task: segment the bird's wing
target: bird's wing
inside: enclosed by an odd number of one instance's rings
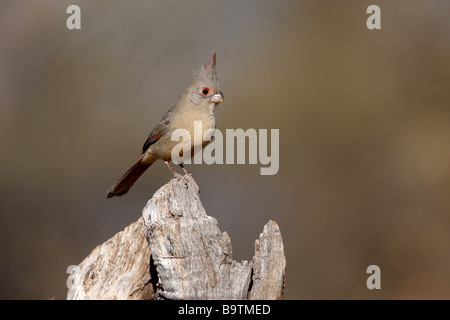
[[[171,108],[163,117],[153,130],[152,130],[144,144],[142,149],[142,153],[146,152],[150,146],[156,142],[169,132],[170,125],[172,117],[173,117],[172,110]]]

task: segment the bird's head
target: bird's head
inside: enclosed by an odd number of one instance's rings
[[[196,73],[195,73],[193,82],[191,84],[188,88],[186,93],[189,98],[195,105],[208,107],[209,106],[214,106],[224,101],[223,95],[219,89],[219,84],[217,79],[216,66],[216,54],[217,53],[213,52],[212,59],[208,63],[204,63]]]

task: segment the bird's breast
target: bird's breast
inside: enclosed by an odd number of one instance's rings
[[[202,108],[191,108],[182,111],[177,114],[172,123],[174,129],[179,128],[185,129],[189,131],[192,136],[200,130],[204,133],[209,129],[215,129],[215,119],[214,114],[209,111]]]
[[[169,134],[153,145],[152,152],[160,158],[166,160],[170,160],[172,149],[176,146],[185,150],[191,149],[192,151],[204,147],[209,141],[205,141],[205,137],[209,140],[211,136],[211,130],[215,129],[216,124],[214,114],[206,110],[199,108],[190,108],[183,110],[179,110],[176,115],[171,121]]]

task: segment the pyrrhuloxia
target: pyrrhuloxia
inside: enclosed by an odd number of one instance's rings
[[[138,161],[121,177],[117,183],[110,188],[106,196],[108,198],[124,195],[152,163],[160,159],[164,161],[174,175],[178,175],[170,164],[172,149],[180,142],[171,140],[172,132],[177,129],[187,129],[191,134],[191,154],[193,153],[194,147],[194,121],[201,121],[203,133],[209,129],[214,129],[216,125],[214,113],[215,106],[223,101],[223,95],[219,90],[219,86],[216,73],[216,55],[214,51],[211,61],[202,65],[199,71],[195,73],[194,79],[183,93],[177,104],[166,113],[149,135],[143,146],[142,155]],[[202,141],[203,148],[209,141]],[[185,172],[183,165],[179,164]]]

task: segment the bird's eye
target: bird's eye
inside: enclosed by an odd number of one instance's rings
[[[210,89],[205,87],[205,88],[202,89],[202,93],[205,97],[210,91]]]

